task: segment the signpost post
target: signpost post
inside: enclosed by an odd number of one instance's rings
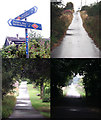
[[[25,28],[25,32],[26,42],[26,58],[29,58],[29,54],[28,43],[28,28],[31,29],[42,30],[42,28],[41,24],[29,22],[27,22],[27,17],[33,14],[34,13],[36,13],[38,8],[35,6],[34,7],[30,9],[27,11],[26,11],[20,15],[18,16],[14,19],[9,19],[8,22],[9,26],[11,26]],[[25,19],[25,21],[20,21],[23,19]]]
[[[27,28],[25,28],[25,32],[26,42],[26,58],[29,58],[29,54],[28,43],[28,32]],[[26,23],[27,22],[27,18],[25,18]]]

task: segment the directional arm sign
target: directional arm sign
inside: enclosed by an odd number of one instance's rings
[[[42,30],[42,28],[41,24],[29,22],[17,20],[13,19],[9,19],[8,22],[9,25],[11,26],[25,28],[34,29],[38,30]]]
[[[33,14],[34,13],[36,13],[38,8],[35,6],[34,7],[23,13],[15,18],[16,19],[21,20]]]

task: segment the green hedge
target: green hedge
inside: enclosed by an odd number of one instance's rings
[[[50,58],[50,41],[51,40],[47,39],[48,40],[44,39],[41,38],[37,40],[33,39],[30,41],[29,42],[29,58]],[[24,42],[21,46],[20,44],[18,48],[17,49],[16,45],[12,45],[5,47],[3,47],[0,51],[1,51],[0,55],[4,58],[26,58],[26,45]]]

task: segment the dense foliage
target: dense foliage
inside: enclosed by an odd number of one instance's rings
[[[40,38],[36,39],[32,38],[29,42],[29,58],[50,58],[50,40],[48,39],[44,39]],[[16,45],[12,45],[5,47],[4,46],[1,50],[1,53],[0,53],[3,58],[26,58],[26,45],[24,42],[21,46],[20,44],[18,48],[17,49]]]
[[[101,0],[100,2],[90,6],[83,6],[81,10],[82,12],[81,11],[81,16],[83,20],[83,24],[90,37],[94,40],[95,44],[101,49],[101,40],[100,33],[101,23],[100,25],[101,21],[101,17],[100,19],[101,13]]]
[[[72,20],[72,16],[73,18],[72,13],[73,13],[72,10],[70,14],[70,11],[65,11],[68,9],[64,8],[61,8],[57,5],[52,4],[51,11],[51,43],[52,47],[61,40],[65,33],[68,28],[68,27],[70,24]]]
[[[87,6],[83,6],[81,10],[81,11],[86,10],[88,15],[90,16],[94,16],[101,15],[101,0],[100,2],[93,5]]]
[[[72,2],[67,2],[66,7],[65,5],[65,9],[68,9],[73,10],[74,8],[74,6]]]
[[[23,78],[27,78],[31,80],[29,81],[35,82],[37,86],[40,86],[41,98],[43,98],[43,93],[44,89],[47,89],[44,87],[49,87],[50,90],[49,82],[50,84],[50,60],[48,59],[3,59],[2,64],[3,69],[2,70],[2,94],[5,95],[12,90],[13,90],[14,86],[13,86],[16,81],[23,80]]]
[[[85,5],[87,6],[82,6],[81,11],[87,11],[89,8],[89,6]]]

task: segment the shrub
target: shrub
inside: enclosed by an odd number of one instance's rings
[[[83,6],[81,9],[81,11],[87,11],[89,8],[89,6]]]
[[[70,10],[66,10],[62,9],[57,6],[52,5],[52,10],[51,8],[52,12],[51,14],[52,16],[52,21],[51,19],[52,23],[52,27],[51,30],[52,28],[51,35],[51,39],[52,43],[51,41],[51,47],[55,46],[54,45],[54,43],[58,43],[61,38],[62,40],[62,36],[63,37],[65,33],[68,28],[68,27],[72,20],[72,11]]]
[[[50,58],[50,39],[44,39],[40,38],[36,40],[34,39],[33,41],[33,38],[30,42],[29,40],[29,58]],[[1,49],[1,53],[0,53],[3,58],[26,58],[26,44],[24,43],[21,45],[17,48],[16,49],[16,45],[11,45],[7,47]]]
[[[12,113],[16,102],[16,98],[13,96],[6,96],[3,98],[2,105],[2,117],[4,118],[8,118]]]
[[[42,101],[45,102],[49,102],[50,100],[50,95],[48,94],[44,94]]]
[[[101,45],[100,34],[100,30],[99,30],[101,25],[100,24],[101,18],[100,17],[100,13],[98,11],[100,10],[98,10],[101,4],[101,2],[99,3],[98,3],[92,6],[90,6],[88,10],[87,9],[87,13],[86,11],[82,11],[81,14],[81,16],[83,20],[83,24],[90,37],[94,40],[95,44],[101,49]]]
[[[101,0],[100,2],[94,5],[91,5],[87,10],[87,12],[89,16],[93,16],[100,15],[101,14],[100,11],[101,7],[100,9],[101,5]]]

